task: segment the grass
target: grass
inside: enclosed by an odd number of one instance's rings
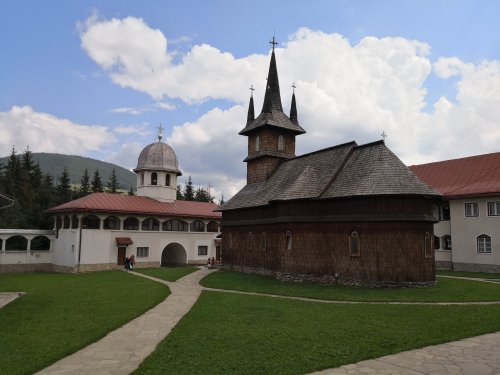
[[[211,274],[201,280],[201,284],[205,287],[272,294],[328,300],[357,301],[402,301],[435,302],[490,301],[500,301],[500,285],[463,280],[444,278],[439,278],[437,286],[422,288],[382,289],[360,288],[352,288],[343,286],[327,285],[320,285],[312,283],[297,283],[283,282],[270,277],[234,272],[220,271]]]
[[[500,330],[500,305],[445,306],[371,305],[348,305],[328,304],[205,291],[192,309],[160,344],[155,352],[145,360],[134,374],[301,374],[412,349]]]
[[[134,269],[134,271],[140,273],[164,280],[173,282],[191,273],[198,271],[198,267],[194,267],[173,267],[151,268],[142,268]]]
[[[124,272],[111,271],[105,272],[74,274],[26,274],[0,275],[0,291],[26,292],[26,294],[0,309],[0,374],[31,374],[84,347],[102,338],[109,332],[119,327],[148,310],[166,298],[170,292],[164,285],[139,277],[129,275]]]
[[[440,270],[436,272],[439,275],[452,276],[463,277],[476,278],[493,279],[500,279],[500,273],[496,273],[474,272],[454,271]]]

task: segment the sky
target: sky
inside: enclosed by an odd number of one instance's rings
[[[279,41],[275,49],[284,111],[288,114],[294,82],[300,125],[308,132],[296,138],[296,151],[299,155],[354,140],[359,144],[380,140],[384,131],[386,144],[407,166],[500,151],[500,2],[495,0],[470,1],[452,0],[377,0],[251,1],[227,0],[197,1],[109,0],[105,1],[17,0],[0,2],[0,157],[9,155],[13,147],[19,154],[26,150],[86,156],[134,169],[141,149],[156,141],[159,124],[165,129],[164,139],[176,152],[183,175],[177,180],[182,186],[190,175],[196,186],[209,186],[216,200],[233,196],[246,183],[247,138],[237,133],[244,128],[252,84],[257,116],[261,112],[273,36]]]

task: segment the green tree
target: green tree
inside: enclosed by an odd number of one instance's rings
[[[178,183],[177,188],[176,199],[179,200],[184,200],[184,196],[183,195],[181,186]]]
[[[58,183],[55,188],[57,204],[65,203],[71,200],[73,191],[72,191],[70,178],[69,177],[69,173],[66,167],[65,167],[58,180]]]
[[[132,186],[130,186],[130,188],[128,192],[129,197],[130,196],[134,196],[135,194],[135,192]]]
[[[193,201],[194,199],[194,189],[193,184],[191,178],[191,176],[189,176],[188,180],[185,184],[184,195],[183,193],[184,200],[189,201]]]
[[[112,172],[107,183],[107,192],[112,193],[118,193],[118,181],[116,176],[116,172],[114,168],[113,168]]]
[[[92,180],[91,185],[92,192],[103,192],[102,180],[101,179],[98,169],[96,169],[93,176]]]
[[[90,189],[90,179],[89,175],[88,170],[86,167],[80,181],[80,185],[78,195],[80,197],[86,196],[86,195],[90,194],[91,190]]]

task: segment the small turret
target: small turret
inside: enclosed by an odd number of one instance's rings
[[[294,125],[299,125],[298,120],[297,112],[295,95],[294,91],[296,87],[294,82],[293,86],[292,84],[293,89],[292,100],[291,104],[290,113],[290,119]]]
[[[247,125],[254,121],[255,119],[254,102],[253,97],[253,93],[254,89],[252,84],[250,88],[251,92],[251,96],[249,104],[248,112],[247,117]]]

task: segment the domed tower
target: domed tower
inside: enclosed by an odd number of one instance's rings
[[[178,162],[176,154],[168,144],[162,142],[162,129],[160,124],[158,137],[158,141],[145,147],[139,155],[137,167],[133,170],[137,175],[137,195],[149,197],[164,202],[170,202],[176,200],[177,188],[177,176],[183,175],[178,168]]]

